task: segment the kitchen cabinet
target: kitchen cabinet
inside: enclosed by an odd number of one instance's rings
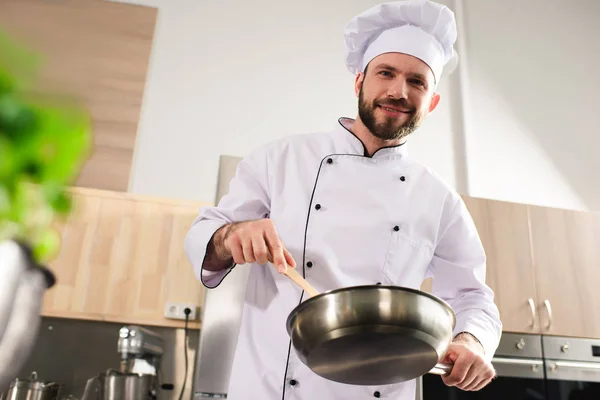
[[[472,217],[486,252],[487,258],[486,283],[494,290],[495,302],[499,309],[504,331],[517,332],[536,332],[540,324],[534,309],[538,306],[536,292],[536,285],[530,246],[528,211],[527,205],[493,200],[469,197],[463,196],[465,203]]]
[[[594,338],[600,337],[600,294],[597,289],[600,278],[600,214],[463,196],[466,205],[473,219],[487,255],[487,267],[486,282],[493,290],[505,332],[511,332]],[[431,291],[431,278],[421,285],[422,290]]]
[[[63,238],[60,253],[47,265],[57,276],[57,283],[45,296],[42,313],[45,316],[73,318],[176,327],[183,327],[184,321],[163,318],[166,302],[192,303],[201,309],[204,298],[204,287],[195,276],[183,250],[184,238],[202,203],[139,196],[127,193],[79,188],[73,188],[75,209],[67,220],[55,225]],[[196,320],[188,325],[192,328],[198,328],[201,324]]]
[[[37,96],[45,97],[48,93],[52,93],[54,102],[57,96],[83,105],[89,112],[92,120],[94,144],[90,155],[77,179],[76,186],[119,191],[128,191],[130,173],[151,53],[158,10],[154,8],[111,1],[87,0],[0,0],[0,29],[41,57],[38,79],[33,87]]]
[[[528,206],[531,229],[531,243],[539,310],[540,333],[551,335],[600,338],[600,293],[599,289],[600,277],[600,214],[535,206]]]

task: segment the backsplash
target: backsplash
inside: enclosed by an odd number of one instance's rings
[[[77,398],[81,398],[87,380],[109,368],[118,369],[120,360],[117,348],[119,329],[128,324],[56,318],[42,318],[38,339],[32,353],[17,377],[28,378],[32,371],[36,371],[40,380],[57,382],[64,385],[61,398],[71,394]],[[161,390],[158,395],[159,400],[175,400],[179,398],[185,374],[184,329],[143,326],[162,335],[164,339],[164,354],[161,364],[160,384],[173,384],[173,391]],[[191,399],[195,362],[199,330],[188,330],[188,367],[186,383],[183,399]]]

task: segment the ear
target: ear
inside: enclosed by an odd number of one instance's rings
[[[436,108],[439,103],[441,95],[438,93],[434,92],[432,96],[431,102],[429,108],[429,113],[430,113]]]
[[[364,79],[364,73],[360,72],[361,73],[358,73],[355,79],[355,93],[356,97],[359,97],[360,91],[361,90]]]

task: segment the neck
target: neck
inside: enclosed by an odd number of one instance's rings
[[[390,140],[384,140],[374,136],[368,128],[364,124],[361,120],[359,116],[357,116],[350,130],[361,140],[365,147],[367,151],[369,156],[371,156],[378,150],[384,147],[396,146],[402,144],[406,139],[406,138]]]

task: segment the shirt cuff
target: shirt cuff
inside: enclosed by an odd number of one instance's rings
[[[462,332],[470,333],[472,335],[481,343],[484,351],[484,359],[491,361],[499,344],[500,334],[502,334],[495,329],[491,329],[485,326],[483,321],[467,321],[463,322],[458,322],[455,328],[453,336],[454,337]]]
[[[232,271],[235,265],[234,263],[232,266],[220,271],[209,271],[202,268],[201,271],[201,281],[203,285],[209,289],[216,288],[220,284],[227,274]]]

